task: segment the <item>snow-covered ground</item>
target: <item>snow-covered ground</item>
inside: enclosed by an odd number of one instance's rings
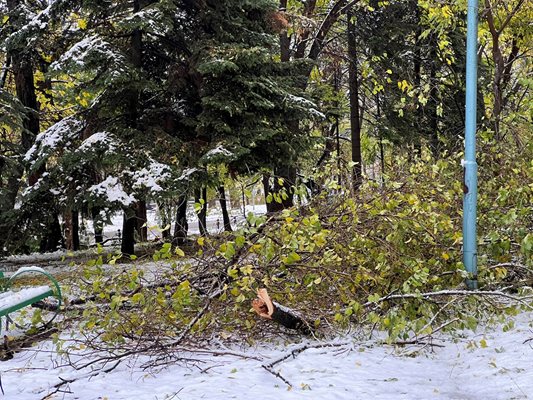
[[[214,400],[237,399],[326,399],[369,399],[373,400],[414,399],[494,400],[533,399],[533,343],[532,312],[518,315],[515,329],[503,333],[502,327],[493,327],[452,337],[443,334],[436,342],[446,347],[425,348],[418,353],[419,347],[399,348],[378,344],[374,341],[351,341],[347,344],[332,347],[312,348],[321,343],[314,341],[306,343],[310,348],[275,365],[272,370],[294,385],[290,389],[283,381],[261,367],[278,359],[303,345],[278,346],[262,344],[254,348],[216,349],[220,353],[231,352],[235,354],[187,354],[200,362],[168,366],[157,370],[144,370],[140,367],[147,358],[136,357],[123,362],[110,372],[98,374],[87,369],[77,371],[70,367],[55,353],[50,341],[16,354],[14,359],[0,363],[1,381],[5,393],[3,399],[21,400],[48,399],[112,400],[125,399],[207,399]],[[65,380],[72,381],[62,385],[54,396],[48,397]]]
[[[148,239],[151,240],[161,236],[160,229],[162,228],[157,209],[155,205],[150,205],[147,214]],[[221,210],[217,208],[208,209],[207,222],[207,228],[210,233],[220,233],[223,229],[223,222]],[[123,217],[121,213],[116,213],[111,218],[111,224],[104,226],[104,239],[115,238],[119,236],[119,232],[122,228]],[[233,228],[244,222],[244,211],[242,209],[233,209],[229,210],[230,218]],[[87,244],[92,244],[94,241],[94,234],[92,220],[86,220],[83,225],[86,227],[86,232],[81,239]],[[187,216],[189,228],[188,234],[199,234],[199,229],[197,217],[192,210]],[[250,212],[256,215],[261,215],[266,213],[266,204],[245,205],[246,216]],[[169,232],[173,232],[174,226],[172,225]]]

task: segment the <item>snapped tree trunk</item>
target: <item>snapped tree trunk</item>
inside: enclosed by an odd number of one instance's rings
[[[252,306],[255,311],[260,317],[271,320],[289,329],[296,330],[303,334],[308,335],[312,333],[312,329],[311,325],[294,311],[271,300],[266,289],[262,288],[257,290],[257,298],[252,301]]]

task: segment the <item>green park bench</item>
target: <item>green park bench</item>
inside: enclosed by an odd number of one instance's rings
[[[9,315],[28,306],[34,305],[49,297],[53,297],[57,299],[57,303],[52,307],[53,312],[46,322],[41,322],[45,325],[50,324],[58,314],[62,300],[60,287],[56,279],[49,273],[39,267],[22,267],[8,278],[4,277],[4,273],[0,271],[0,333],[2,327],[1,321],[2,317],[6,317],[6,322],[13,322]],[[44,275],[49,281],[49,285],[14,287],[13,284],[17,279],[26,274],[37,274]]]

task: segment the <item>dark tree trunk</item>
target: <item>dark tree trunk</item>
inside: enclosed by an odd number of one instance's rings
[[[438,125],[438,113],[437,109],[438,103],[438,91],[436,75],[436,63],[432,62],[430,68],[430,88],[428,104],[429,112],[429,141],[431,150],[434,156],[437,157],[439,152]],[[430,49],[430,60],[433,60],[437,58],[437,51],[436,53],[437,43],[436,39],[431,41]]]
[[[24,106],[31,110],[27,116],[23,123],[25,129],[22,133],[21,140],[22,147],[24,151],[28,151],[34,143],[35,137],[39,132],[40,128],[38,112],[38,105],[35,90],[33,72],[33,67],[29,58],[19,52],[15,52],[12,55],[13,66],[12,66],[15,82],[17,97]]]
[[[134,255],[135,232],[137,225],[136,212],[136,208],[130,207],[124,210],[123,219],[122,235],[121,250],[122,254],[129,255]]]
[[[40,252],[51,252],[55,251],[64,246],[64,242],[58,217],[56,212],[52,212],[52,219],[48,225],[48,229],[41,240],[40,247]]]
[[[3,89],[5,85],[9,68],[10,68],[11,61],[11,57],[8,55],[4,65],[0,74],[0,89]]]
[[[270,184],[270,175],[265,173],[263,173],[262,177],[262,181],[264,192],[267,214],[270,214],[274,212],[273,207],[273,199],[270,201],[268,201],[268,197],[272,194],[272,188]]]
[[[79,216],[78,211],[69,209],[68,208],[64,215],[64,226],[65,246],[67,250],[77,251],[80,247],[79,236]]]
[[[137,217],[138,213],[138,205],[127,207],[124,211],[121,250],[122,254],[130,255],[134,255],[135,233],[139,226]],[[136,28],[131,34],[130,43],[130,55],[132,64],[139,69],[142,67],[142,32]],[[139,91],[135,89],[129,89],[129,103],[127,124],[134,129],[138,128]],[[133,12],[137,12],[141,9],[139,0],[133,0]]]
[[[140,242],[147,242],[147,225],[146,227],[147,219],[147,215],[146,200],[141,200],[136,203],[136,231]]]
[[[420,36],[422,32],[420,21],[420,12],[417,1],[414,2],[415,11],[415,15],[417,26],[415,35],[414,52],[414,84],[417,91],[421,92],[422,89],[421,82],[422,47]],[[416,111],[415,121],[414,119],[413,143],[415,151],[419,156],[421,153],[421,144],[420,139],[423,130],[422,127],[423,112],[422,105],[418,104]]]
[[[231,232],[232,230],[231,223],[228,211],[226,198],[224,186],[219,186],[217,190],[219,197],[219,201],[222,211],[223,221],[224,231]]]
[[[168,241],[171,237],[170,227],[172,220],[171,211],[171,207],[164,202],[161,202],[157,204],[158,206],[159,212],[161,219],[161,229],[163,229],[161,233],[164,241]]]
[[[72,213],[72,248],[75,252],[76,251],[80,249],[79,227],[79,213],[77,210],[73,210]]]
[[[208,232],[207,231],[207,222],[206,218],[207,214],[207,188],[203,186],[203,188],[195,190],[195,202],[201,204],[201,208],[197,215],[198,217],[198,222],[200,234],[202,236],[207,236]]]
[[[278,212],[291,207],[294,205],[293,198],[293,187],[296,181],[296,167],[292,166],[280,166],[275,169],[276,175],[274,179],[273,195],[277,195],[279,201],[273,200],[271,203],[271,212]]]
[[[100,218],[99,209],[95,207],[91,209],[91,216],[93,221],[94,235],[95,239],[95,243],[103,243],[103,223]]]
[[[186,212],[187,210],[187,198],[188,198],[187,194],[183,194],[185,195],[180,196],[178,201],[178,205],[176,218],[176,222],[174,232],[174,242],[179,245],[183,245],[187,237],[188,227]]]
[[[358,60],[357,48],[356,31],[352,13],[348,11],[347,16],[348,46],[349,72],[349,91],[350,113],[351,138],[352,150],[352,160],[355,164],[353,168],[353,184],[355,191],[359,188],[362,182],[362,167],[361,144],[361,115],[359,103],[359,97]]]

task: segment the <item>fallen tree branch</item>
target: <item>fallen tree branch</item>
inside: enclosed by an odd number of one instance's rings
[[[61,387],[68,384],[72,383],[80,379],[89,378],[93,377],[101,373],[108,373],[112,371],[119,365],[121,361],[119,359],[115,364],[108,368],[89,372],[90,373],[82,374],[74,378],[66,379],[59,377],[60,381],[62,381],[52,386],[56,389],[54,391],[49,393],[40,400],[46,400],[51,398],[55,394],[61,392]]]
[[[263,365],[261,367],[281,380],[290,387],[293,387],[293,384],[285,378],[278,372],[275,371],[270,367]]]
[[[345,346],[351,344],[350,342],[340,342],[338,343],[321,343],[313,345],[314,344],[306,344],[296,348],[287,353],[281,357],[267,364],[262,364],[261,367],[281,380],[290,387],[294,387],[291,383],[278,372],[274,371],[273,368],[276,365],[286,360],[292,356],[294,358],[299,354],[309,349],[316,348],[328,348]]]
[[[428,300],[426,299],[442,296],[458,296],[473,297],[471,296],[480,297],[486,296],[493,297],[502,297],[522,304],[533,311],[533,306],[527,303],[527,301],[533,300],[533,295],[522,297],[515,296],[499,291],[478,291],[456,290],[444,290],[442,291],[421,293],[419,294],[394,294],[385,296],[374,301],[369,301],[363,304],[363,307],[369,307],[386,301],[410,299],[421,299]]]

